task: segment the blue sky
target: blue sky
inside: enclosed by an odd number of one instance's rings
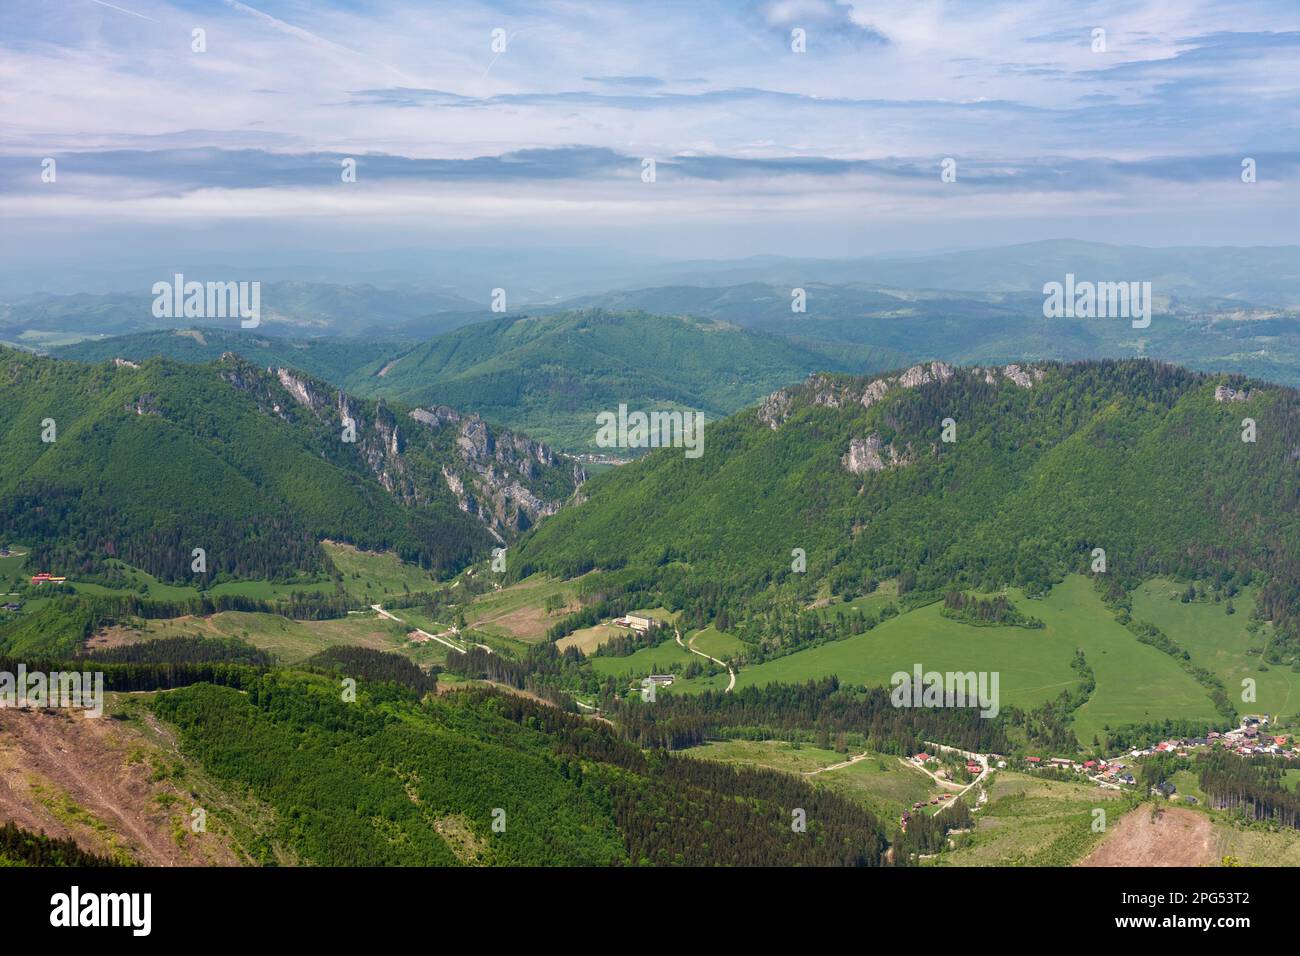
[[[726,257],[765,253],[827,256],[985,245],[1065,236],[1145,245],[1295,243],[1300,187],[1300,3],[986,1],[982,2],[782,0],[763,2],[423,3],[52,0],[0,8],[0,207],[8,224],[1,248],[9,255],[95,254],[176,243],[195,249],[280,244],[351,246],[592,244],[655,255]],[[1241,158],[1257,159],[1258,183],[1241,183]],[[342,183],[340,162],[356,158],[358,182]],[[58,161],[56,183],[40,181],[43,157]],[[941,182],[940,162],[956,159],[957,182]],[[656,160],[656,183],[641,182],[645,158]],[[806,53],[790,49],[795,28],[806,31]],[[206,52],[191,51],[194,29],[206,31]],[[504,30],[506,49],[492,52],[493,30]],[[1092,50],[1096,28],[1105,30],[1105,52]]]

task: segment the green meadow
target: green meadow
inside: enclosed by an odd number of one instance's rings
[[[717,630],[715,626],[711,625],[684,639],[694,648],[717,659],[727,661],[744,652],[746,645],[737,637]]]
[[[823,618],[833,618],[838,614],[855,612],[860,610],[864,612],[878,612],[885,606],[894,602],[897,598],[896,582],[891,580],[880,583],[871,593],[859,596],[850,601],[837,603],[828,603],[816,608],[816,613]]]
[[[739,670],[737,687],[756,686],[777,682],[800,682],[833,674],[848,683],[885,687],[895,672],[911,672],[918,662],[926,671],[998,671],[1000,704],[1031,708],[1078,684],[1079,676],[1070,666],[1076,647],[1082,649],[1095,674],[1097,687],[1089,700],[1075,712],[1075,732],[1086,745],[1106,727],[1169,718],[1219,719],[1204,688],[1183,671],[1175,659],[1141,642],[1116,621],[1085,576],[1068,577],[1041,600],[1030,599],[1016,588],[1007,592],[1022,613],[1039,618],[1047,625],[1041,629],[996,626],[976,627],[943,617],[938,602],[888,620],[866,633]],[[674,684],[675,692],[725,687],[726,675]]]
[[[894,826],[903,812],[909,810],[915,802],[926,802],[937,793],[953,792],[935,785],[932,779],[896,756],[880,754],[873,754],[845,767],[827,771],[810,778],[817,784],[829,787],[863,805],[886,821],[889,825]]]
[[[252,612],[226,611],[204,618],[187,617],[139,622],[138,627],[111,629],[115,637],[131,641],[150,640],[181,635],[236,637],[271,653],[284,663],[297,663],[328,647],[339,645],[358,646],[416,656],[406,646],[405,629],[393,622],[381,619],[372,613],[349,615],[344,618],[321,621],[296,621],[278,615]]]
[[[532,643],[544,641],[548,628],[574,609],[575,579],[568,581],[537,574],[509,586],[477,595],[464,610],[467,623],[481,633]],[[547,599],[552,599],[557,605],[550,611],[545,610]]]
[[[894,672],[911,672],[918,662],[926,670],[999,671],[1001,703],[1031,707],[1078,683],[1078,676],[1070,667],[1074,646],[1056,638],[1050,631],[1010,627],[975,627],[942,617],[938,603],[890,619],[864,634],[822,645],[738,671],[737,687],[758,686],[776,682],[799,682],[835,674],[844,682],[872,686],[887,686]],[[691,681],[682,686],[688,690],[703,682]]]
[[[626,678],[643,677],[653,673],[666,673],[678,664],[677,670],[683,669],[691,660],[697,660],[704,664],[708,663],[675,642],[674,638],[670,637],[654,647],[641,649],[626,657],[614,657],[598,656],[590,659],[594,670],[601,677],[612,676]],[[678,682],[673,684],[673,690],[678,686]],[[724,673],[723,680],[724,688],[726,679]]]
[[[132,593],[158,600],[183,600],[197,597],[203,592],[212,596],[235,595],[269,601],[288,598],[295,593],[332,593],[336,586],[334,580],[306,580],[287,583],[256,580],[229,581],[216,584],[202,592],[193,586],[163,583],[149,573],[119,562],[108,562],[124,574],[122,586],[110,587],[95,583],[70,580],[69,584],[80,594],[91,596],[108,596]],[[343,586],[350,598],[367,603],[382,603],[386,595],[430,590],[439,585],[437,579],[416,565],[402,562],[395,554],[361,551],[349,545],[326,541],[323,546],[343,576]],[[0,583],[26,581],[29,569],[20,572],[24,556],[0,557]]]
[[[711,742],[679,752],[684,756],[735,764],[764,767],[801,775],[812,784],[828,787],[857,802],[878,815],[892,827],[896,827],[901,814],[917,802],[926,802],[937,793],[946,791],[934,784],[930,777],[895,756],[874,753],[847,766],[832,770],[821,770],[847,761],[849,755],[804,743],[797,745],[787,741],[773,740],[754,741],[736,739]]]
[[[1300,710],[1300,675],[1286,666],[1268,665],[1263,662],[1263,653],[1272,635],[1272,626],[1266,623],[1258,625],[1255,635],[1248,631],[1255,598],[1254,588],[1246,588],[1232,600],[1235,613],[1227,614],[1226,604],[1205,600],[1182,603],[1178,596],[1187,587],[1165,579],[1156,579],[1136,588],[1132,598],[1132,615],[1135,620],[1151,622],[1189,652],[1194,663],[1211,671],[1222,680],[1229,698],[1240,713],[1264,713],[1287,725],[1293,725]],[[1254,680],[1256,701],[1242,701],[1243,681],[1246,677]]]
[[[417,565],[404,562],[394,553],[362,551],[348,544],[325,541],[323,546],[343,576],[344,587],[349,595],[369,603],[383,603],[384,595],[431,590],[440,585],[437,578]]]

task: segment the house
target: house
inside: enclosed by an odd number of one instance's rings
[[[1119,780],[1123,783],[1131,785],[1136,783],[1135,778],[1131,773],[1126,773],[1119,776]]]
[[[1084,769],[1091,770],[1097,766],[1097,762],[1094,760],[1087,760],[1083,762]]]
[[[655,623],[652,619],[629,614],[615,620],[613,623],[620,626],[629,628],[638,632],[648,632]]]
[[[21,609],[21,604],[14,602],[9,602],[2,606],[3,610],[8,611],[15,612]]]
[[[1041,758],[1034,756],[1029,756],[1025,758],[1027,762],[1031,763],[1036,765],[1041,763]]]
[[[669,674],[651,674],[647,679],[651,682],[658,685],[671,685],[675,679],[675,675]]]
[[[41,572],[36,575],[32,576],[30,580],[33,585],[39,584],[47,582],[54,583],[62,583],[68,579],[64,576],[57,576],[53,575],[48,572]]]
[[[977,763],[972,761],[967,764],[966,770],[970,773],[977,776],[981,773],[983,768]]]
[[[922,764],[929,760],[934,759],[928,753],[922,752],[915,755],[914,760]]]

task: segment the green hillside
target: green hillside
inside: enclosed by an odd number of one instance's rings
[[[398,356],[373,361],[348,379],[347,386],[359,394],[382,396],[412,404],[440,403],[476,410],[487,419],[517,427],[560,447],[595,451],[595,414],[625,403],[632,409],[693,409],[703,411],[709,420],[729,414],[815,369],[869,371],[887,364],[896,357],[872,361],[869,349],[860,358],[822,354],[773,337],[748,332],[727,323],[681,317],[595,311],[526,317],[513,316],[471,326],[437,337]]]
[[[246,692],[200,683],[155,697],[153,711],[178,728],[182,750],[233,791],[247,791],[274,810],[276,822],[266,843],[287,845],[302,861],[319,865],[879,865],[885,847],[883,828],[875,816],[848,800],[771,770],[736,771],[696,760],[643,752],[621,740],[612,728],[521,698],[469,690],[422,702],[391,684],[363,684],[355,703],[343,703],[333,680],[275,671],[250,681]],[[806,809],[808,833],[791,832],[792,807]]]
[[[1300,444],[1297,395],[1287,388],[1231,381],[1247,400],[1216,400],[1216,387],[1227,381],[1141,360],[1002,369],[953,369],[936,363],[875,380],[818,375],[708,429],[703,456],[693,460],[670,448],[589,482],[585,503],[544,523],[516,548],[516,569],[570,576],[595,568],[625,568],[643,587],[665,591],[668,607],[688,607],[685,626],[747,621],[751,640],[778,645],[802,640],[792,609],[826,592],[852,597],[896,577],[905,601],[955,586],[991,591],[1012,583],[1034,598],[1070,572],[1090,572],[1095,547],[1105,549],[1108,580],[1121,591],[1159,573],[1211,579],[1224,588],[1258,584],[1259,615],[1278,625],[1270,654],[1289,660],[1296,651],[1300,481],[1294,467]],[[1257,442],[1240,440],[1245,416],[1257,421]],[[791,572],[793,549],[806,551],[807,573]],[[940,441],[944,418],[956,421],[956,442]]]
[[[395,551],[404,559],[445,574],[463,565],[490,543],[489,524],[503,534],[528,524],[521,505],[506,502],[494,514],[485,499],[475,504],[481,518],[466,512],[444,478],[444,468],[470,489],[481,469],[446,422],[417,420],[380,402],[359,401],[306,376],[284,370],[270,371],[232,355],[201,367],[155,359],[132,365],[85,365],[3,350],[0,359],[0,535],[32,546],[28,564],[82,577],[108,572],[106,561],[117,558],[166,582],[211,584],[229,577],[291,580],[333,569],[318,542],[324,537],[376,551]],[[561,502],[572,493],[575,475],[571,466],[538,460],[537,450],[519,435],[494,460],[494,480],[520,483],[544,500]],[[191,571],[194,548],[206,551],[207,575]],[[46,420],[54,421],[54,442],[41,441]],[[475,436],[490,447],[492,436],[476,424]],[[345,420],[355,423],[355,441],[345,441]]]

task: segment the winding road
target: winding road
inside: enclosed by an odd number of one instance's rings
[[[959,754],[980,764],[982,772],[956,794],[953,800],[945,802],[936,812],[936,817],[945,809],[963,796],[982,780],[986,779],[989,773],[989,760],[988,755],[970,752],[925,740],[926,745],[941,751]]]
[[[705,658],[721,666],[726,667],[729,675],[729,683],[725,690],[728,693],[733,691],[736,683],[736,673],[729,664],[696,649],[690,643],[684,643],[679,629],[675,629],[676,639],[677,643],[692,653]]]

